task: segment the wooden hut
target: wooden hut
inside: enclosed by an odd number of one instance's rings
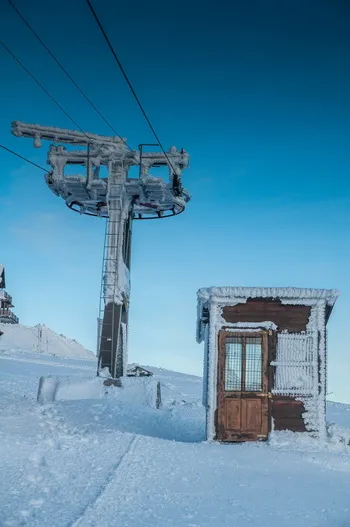
[[[199,289],[198,294],[198,308],[197,341],[205,341],[203,402],[206,408],[206,439],[233,442],[266,440],[272,430],[290,430],[296,432],[307,432],[319,438],[326,438],[325,400],[326,394],[326,325],[339,292],[332,290],[281,288],[214,287]]]

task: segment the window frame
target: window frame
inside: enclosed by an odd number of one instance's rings
[[[267,350],[266,347],[267,342],[264,336],[264,332],[255,332],[229,333],[225,331],[224,354],[223,383],[223,388],[224,392],[239,393],[265,393],[265,378],[264,371],[265,367]],[[227,349],[226,347],[230,339],[241,339],[241,356],[240,389],[226,389],[226,371]],[[249,344],[249,339],[260,339],[260,351],[261,349],[260,362],[261,367],[260,374],[260,389],[246,389],[247,359],[247,340]]]

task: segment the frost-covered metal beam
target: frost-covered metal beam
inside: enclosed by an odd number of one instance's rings
[[[128,148],[125,143],[127,139],[113,136],[104,136],[96,134],[77,132],[79,131],[72,130],[26,123],[19,121],[12,121],[12,134],[18,137],[30,137],[34,138],[34,146],[38,148],[41,146],[41,139],[47,140],[55,142],[60,142],[83,145],[87,145],[89,142],[97,144],[114,144],[123,145]]]
[[[72,130],[27,123],[19,121],[12,121],[12,134],[18,137],[34,138],[34,146],[38,148],[42,145],[42,140],[46,140],[58,143],[64,143],[85,146],[90,145],[90,158],[94,160],[96,165],[107,165],[113,155],[125,152],[125,163],[130,166],[141,164],[141,175],[148,176],[149,170],[154,166],[169,166],[170,178],[171,182],[174,173],[180,176],[184,168],[187,168],[189,164],[189,155],[184,149],[178,150],[174,145],[170,148],[166,155],[161,152],[142,152],[142,160],[139,151],[130,149],[126,144],[126,138],[122,138],[113,136],[106,136]],[[84,151],[69,151],[63,147],[59,147],[51,145],[48,159],[50,160],[54,155],[58,155],[65,159],[66,164],[85,164],[87,155]]]

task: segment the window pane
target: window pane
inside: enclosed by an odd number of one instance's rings
[[[260,337],[246,337],[246,360],[245,383],[245,391],[262,391],[262,346]]]
[[[238,337],[231,337],[226,340],[226,349],[225,372],[225,391],[240,391],[241,387],[242,375],[241,376],[242,368],[242,338]]]

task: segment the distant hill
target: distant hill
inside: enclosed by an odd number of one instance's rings
[[[92,352],[83,347],[80,343],[61,334],[58,334],[44,325],[40,324],[33,326],[26,326],[19,324],[0,324],[0,351],[14,350],[31,352],[35,352],[40,354],[51,355],[76,359],[95,360],[96,358]]]

